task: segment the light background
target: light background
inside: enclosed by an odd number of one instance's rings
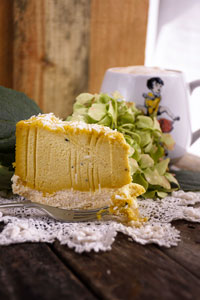
[[[184,72],[186,76],[186,80],[189,82],[196,79],[200,79],[200,0],[150,0],[148,22],[147,37],[146,46],[145,65],[150,66],[158,66],[164,68],[180,70]],[[200,87],[195,90],[190,98],[190,103],[189,103],[191,119],[192,131],[194,131],[200,128]],[[193,145],[189,147],[188,152],[200,156],[200,138]]]

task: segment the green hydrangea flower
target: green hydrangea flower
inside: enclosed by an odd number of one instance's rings
[[[66,119],[69,120],[81,120],[87,123],[94,123],[109,127],[114,130],[115,128],[124,135],[126,142],[131,146],[130,157],[130,163],[133,182],[140,184],[145,188],[146,192],[143,196],[145,197],[158,198],[156,197],[162,198],[174,190],[179,188],[179,184],[173,175],[168,170],[169,158],[165,158],[165,150],[173,150],[174,142],[170,134],[166,134],[162,133],[159,123],[155,117],[145,116],[141,110],[137,109],[133,102],[127,102],[122,99],[118,93],[114,93],[112,97],[106,94],[97,94],[81,93],[76,99],[76,101],[73,107],[73,114]]]

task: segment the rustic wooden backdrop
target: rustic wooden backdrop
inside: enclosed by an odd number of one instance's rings
[[[0,84],[23,92],[36,101],[44,112],[52,111],[58,116],[63,118],[72,112],[72,105],[76,96],[82,92],[99,92],[105,70],[110,67],[144,64],[146,30],[148,10],[148,0],[36,0],[0,0]]]

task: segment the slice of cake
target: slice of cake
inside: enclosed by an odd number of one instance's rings
[[[86,124],[82,122],[70,122],[62,121],[51,114],[41,114],[28,120],[18,122],[16,128],[16,151],[15,174],[13,177],[13,192],[27,198],[32,201],[54,206],[71,209],[78,208],[96,208],[114,204],[113,199],[123,191],[124,197],[134,199],[133,195],[137,196],[143,193],[144,189],[139,185],[131,183],[131,177],[129,161],[129,146],[126,142],[122,134],[107,127],[94,124]]]

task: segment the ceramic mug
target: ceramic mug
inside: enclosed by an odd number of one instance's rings
[[[138,107],[143,110],[146,115],[157,115],[162,131],[166,133],[170,133],[173,137],[175,141],[174,151],[170,151],[169,155],[173,160],[183,156],[189,146],[200,137],[200,129],[193,133],[191,131],[191,127],[189,111],[189,94],[191,94],[196,87],[200,86],[200,79],[189,83],[186,82],[183,72],[142,66],[132,66],[130,67],[121,67],[108,69],[105,74],[101,88],[101,92],[111,94],[115,91],[118,91],[126,100],[135,102]]]

